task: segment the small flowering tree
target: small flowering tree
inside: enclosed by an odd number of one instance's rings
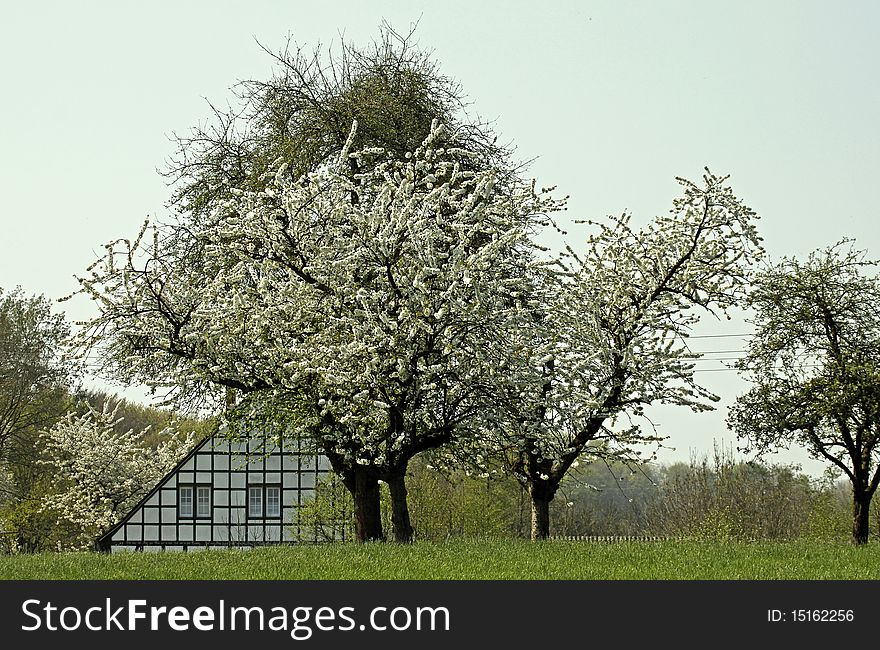
[[[102,311],[81,333],[82,346],[98,350],[112,374],[191,394],[222,385],[263,403],[288,404],[290,434],[308,436],[328,459],[354,498],[358,539],[382,539],[378,480],[389,483],[394,539],[408,542],[413,536],[406,501],[405,473],[409,460],[421,452],[442,446],[464,433],[485,401],[477,390],[493,372],[491,346],[519,326],[525,315],[517,296],[523,293],[532,252],[528,234],[557,204],[527,186],[496,185],[494,169],[469,170],[474,155],[456,146],[455,136],[436,123],[422,145],[404,157],[389,160],[380,149],[349,150],[356,128],[337,160],[293,181],[283,166],[260,191],[237,191],[198,226],[184,223],[142,231],[134,242],[114,242],[81,283]],[[378,155],[379,164],[357,162]],[[365,172],[352,175],[352,160]]]
[[[740,300],[751,264],[763,253],[754,223],[755,213],[740,202],[721,178],[707,172],[702,186],[679,178],[685,192],[668,213],[640,231],[633,230],[626,215],[598,225],[598,232],[588,240],[586,252],[580,257],[571,250],[561,261],[562,272],[546,273],[532,286],[532,321],[496,346],[500,379],[486,389],[500,405],[487,419],[487,429],[501,433],[497,443],[509,469],[529,492],[532,504],[532,538],[541,540],[549,535],[549,505],[569,469],[583,456],[637,460],[639,448],[662,440],[653,431],[645,432],[633,422],[650,403],[683,405],[700,412],[718,399],[696,383],[693,373],[695,354],[689,350],[686,337],[702,312],[723,311]]]
[[[754,386],[732,406],[727,423],[759,455],[794,443],[803,446],[815,459],[827,462],[832,470],[844,473],[852,487],[852,543],[860,545],[868,543],[871,502],[880,484],[880,347],[880,276],[876,271],[879,262],[867,259],[865,252],[851,248],[853,242],[845,240],[826,249],[813,252],[804,260],[787,258],[760,271],[747,303],[755,310],[756,333],[738,367]]]
[[[54,513],[60,521],[71,526],[76,531],[69,541],[70,548],[88,549],[99,534],[112,526],[140,500],[185,454],[195,443],[193,434],[183,435],[168,428],[160,434],[163,440],[154,450],[144,444],[145,431],[115,432],[116,425],[122,420],[116,416],[119,406],[111,407],[108,401],[101,412],[91,408],[83,415],[69,413],[44,434],[47,463],[55,469],[54,491],[44,499],[43,510]]]

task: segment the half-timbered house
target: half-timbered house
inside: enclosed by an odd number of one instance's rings
[[[111,552],[125,550],[149,551],[166,550],[187,550],[210,547],[246,547],[304,540],[299,524],[299,510],[305,501],[313,497],[316,484],[328,473],[328,460],[294,442],[279,445],[258,436],[242,441],[231,441],[221,436],[212,436],[201,442],[182,460],[117,524],[96,541],[97,550]]]

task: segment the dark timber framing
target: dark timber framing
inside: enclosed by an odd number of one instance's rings
[[[117,524],[96,540],[96,549],[106,552],[125,550],[143,551],[178,550],[212,547],[246,547],[303,541],[303,531],[299,524],[299,508],[314,495],[315,484],[326,477],[330,467],[327,459],[305,449],[298,440],[279,445],[257,434],[243,441],[230,441],[219,434],[203,440],[185,457]],[[248,490],[251,486],[260,488],[263,513],[258,517],[249,516]],[[267,516],[267,488],[277,488],[280,494],[280,514]],[[180,487],[192,488],[192,515],[180,516]],[[210,487],[208,517],[198,514],[198,488]]]

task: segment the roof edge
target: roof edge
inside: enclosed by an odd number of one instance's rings
[[[153,495],[157,493],[168,480],[174,474],[204,446],[216,436],[217,432],[214,432],[195,445],[190,451],[167,472],[156,484],[137,504],[133,506],[123,518],[106,531],[96,538],[94,544],[95,550],[102,552],[109,552],[113,535],[124,525],[128,522],[135,512],[147,502]]]

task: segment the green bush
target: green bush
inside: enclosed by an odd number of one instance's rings
[[[491,479],[469,476],[463,472],[444,473],[417,459],[411,463],[407,476],[408,504],[416,540],[440,541],[452,538],[510,537],[524,534],[528,529],[528,522],[523,515],[523,508],[528,506],[517,483],[511,479]],[[300,508],[298,521],[291,527],[297,540],[303,542],[347,541],[355,539],[352,498],[339,478],[331,472],[328,477],[317,485],[314,498],[308,501]],[[391,529],[388,487],[380,482],[383,529],[388,536]]]
[[[666,467],[660,477],[658,498],[653,502],[649,517],[651,531],[655,534],[720,540],[793,539],[806,533],[810,514],[814,508],[816,489],[798,467],[733,460],[732,453],[716,450],[713,459],[692,460],[688,465],[681,463]]]

